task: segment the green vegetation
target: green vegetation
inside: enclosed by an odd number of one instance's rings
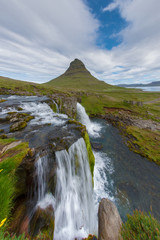
[[[0,160],[1,158],[0,165],[0,171],[1,169],[0,176],[0,194],[0,221],[1,221],[5,218],[7,218],[7,221],[10,216],[11,210],[13,206],[13,200],[15,196],[15,188],[16,180],[15,171],[17,167],[18,167],[22,160],[26,155],[29,149],[28,147],[28,143],[21,143],[15,147],[11,148],[8,150],[0,154]],[[2,150],[6,146],[14,142],[16,140],[14,139],[0,139],[0,147]],[[6,224],[4,224],[4,226],[0,229],[4,230]],[[4,234],[1,232],[0,230],[1,234]],[[4,239],[2,238],[0,238],[0,239]]]
[[[1,231],[0,232],[0,239],[3,240],[27,240],[27,238],[25,238],[24,234],[23,234],[19,236],[18,237],[14,235],[15,236],[12,236],[8,233]]]
[[[146,214],[144,214],[144,213],[137,210],[136,210],[133,215],[134,216],[128,215],[127,217],[127,221],[126,223],[122,225],[121,234],[123,238],[123,240],[150,240],[148,239],[155,240],[159,240],[160,238],[160,224],[150,213],[149,216]]]
[[[160,133],[157,131],[153,131],[146,129],[141,129],[137,127],[133,126],[130,126],[126,128],[126,133],[129,135],[133,136],[134,139],[128,140],[128,145],[130,149],[138,153],[152,161],[159,165],[160,165]]]
[[[95,159],[93,154],[89,138],[87,131],[84,131],[83,136],[84,140],[86,144],[88,154],[89,160],[90,169],[92,177],[92,181],[93,183],[94,171]]]

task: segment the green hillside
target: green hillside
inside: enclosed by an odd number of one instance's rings
[[[99,80],[92,76],[85,66],[80,60],[76,59],[75,60],[71,62],[69,67],[64,74],[42,85],[46,85],[61,88],[65,89],[66,88],[70,90],[77,90],[77,91],[81,90],[98,91],[102,91],[107,88],[113,88],[113,86],[109,85],[104,82]]]

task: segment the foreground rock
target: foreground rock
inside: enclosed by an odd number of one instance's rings
[[[120,216],[116,207],[110,200],[106,199],[102,199],[99,205],[98,218],[98,239],[101,240],[122,240],[122,238],[120,235],[120,231],[122,223]]]

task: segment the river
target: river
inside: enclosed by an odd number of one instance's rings
[[[98,151],[94,151],[96,161],[95,170],[95,189],[96,201],[99,202],[102,197],[107,197],[115,203],[118,209],[123,220],[126,220],[126,214],[132,214],[133,210],[138,209],[147,212],[151,211],[156,218],[160,220],[160,211],[159,213],[160,205],[160,187],[160,167],[141,156],[129,150],[127,146],[125,145],[121,136],[118,129],[109,124],[104,120],[98,119],[94,119],[91,121],[97,123],[102,126],[99,138],[95,138],[91,137],[91,142],[99,144],[102,148]]]

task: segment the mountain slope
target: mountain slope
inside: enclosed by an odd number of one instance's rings
[[[75,60],[71,62],[69,67],[64,74],[44,84],[45,85],[56,87],[71,89],[82,90],[87,90],[94,91],[106,89],[107,87],[111,87],[111,86],[102,81],[99,80],[92,76],[85,66],[80,60],[76,59]]]

